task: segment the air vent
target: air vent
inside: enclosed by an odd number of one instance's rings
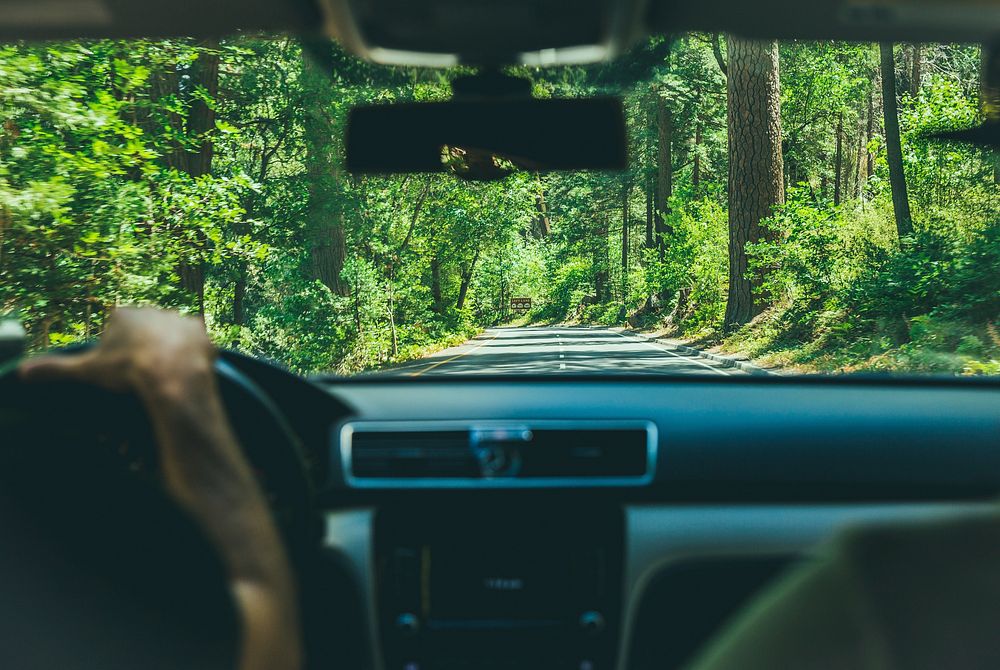
[[[637,486],[651,481],[656,461],[657,438],[654,425],[644,421],[595,421],[447,422],[350,422],[341,428],[339,449],[347,484],[357,488],[522,488],[610,486]]]
[[[355,478],[441,478],[474,477],[478,475],[478,463],[469,447],[469,431],[368,431],[355,429],[352,436],[351,471]]]

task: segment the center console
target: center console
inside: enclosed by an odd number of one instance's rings
[[[532,504],[496,502],[467,503],[460,508],[443,505],[382,508],[375,518],[376,597],[380,644],[386,670],[453,670],[461,669],[532,670],[600,670],[613,667],[620,633],[624,521],[621,508],[547,503],[539,500]]]

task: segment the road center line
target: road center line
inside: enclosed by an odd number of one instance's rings
[[[476,351],[497,338],[501,331],[496,331],[492,337],[466,352],[462,352],[455,356],[431,365],[425,369],[418,372],[409,374],[408,376],[417,377],[440,366],[450,362]]]

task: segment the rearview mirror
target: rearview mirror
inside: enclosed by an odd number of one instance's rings
[[[351,172],[383,174],[451,171],[465,179],[486,180],[502,178],[517,168],[542,172],[556,170],[620,170],[627,167],[627,147],[624,113],[621,101],[614,97],[587,99],[534,99],[528,98],[457,101],[360,107],[350,111],[346,136],[346,166]]]

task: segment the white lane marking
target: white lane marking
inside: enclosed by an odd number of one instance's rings
[[[638,343],[645,344],[658,351],[669,354],[686,361],[700,365],[718,374],[725,376],[730,376],[728,373],[694,358],[681,355],[667,349],[661,345],[657,345],[645,340],[637,339]],[[610,331],[634,343],[636,341],[630,340],[628,336],[616,331]]]

